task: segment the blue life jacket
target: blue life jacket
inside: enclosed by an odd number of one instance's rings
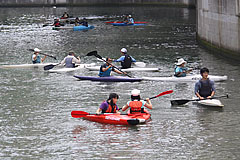
[[[66,58],[65,61],[65,67],[68,68],[74,68],[75,66],[74,62],[73,64],[72,61],[73,58]]]
[[[33,62],[33,64],[40,63],[41,63],[41,57],[38,55],[36,59],[36,60],[31,61]]]
[[[174,76],[179,77],[186,77],[186,73],[182,73],[180,76],[178,72],[176,72],[176,68],[177,70],[178,66],[176,66],[174,71],[174,73],[175,71]],[[187,71],[187,68],[183,67],[185,68],[181,68],[180,71],[183,72],[183,71]],[[179,66],[179,68],[180,68],[180,67]]]
[[[102,69],[103,68],[109,67],[106,65],[108,64],[105,64],[101,66],[100,69],[99,73],[99,77],[107,77],[111,76],[111,72],[113,69],[111,66],[107,71],[103,72]]]

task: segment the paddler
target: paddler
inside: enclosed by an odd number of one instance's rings
[[[80,22],[78,23],[81,24],[86,27],[88,27],[88,23],[86,18],[82,18],[84,19]]]
[[[185,66],[185,65],[187,62],[182,58],[180,58],[176,64],[175,72],[174,76],[179,77],[187,77],[185,76],[193,70],[191,69],[187,69]]]
[[[58,18],[54,20],[54,24],[52,24],[56,27],[60,27],[61,26],[59,18]]]
[[[69,18],[69,16],[67,12],[64,12],[64,14],[62,16],[63,19],[65,19]]]
[[[60,65],[63,65],[67,68],[75,68],[77,64],[80,64],[81,60],[80,61],[80,57],[77,57],[76,59],[74,51],[69,51],[68,57],[67,55],[63,60]]]
[[[113,61],[116,62],[121,62],[121,66],[123,66],[120,68],[124,69],[131,68],[131,64],[134,62],[136,62],[136,60],[131,56],[127,54],[127,49],[126,48],[122,48],[120,51],[122,55],[119,59]]]
[[[128,109],[130,106],[130,113],[144,113],[144,107],[146,107],[150,109],[152,109],[152,105],[150,99],[148,98],[146,98],[146,101],[142,100],[141,99],[140,94],[140,90],[136,89],[133,89],[131,92],[131,100],[130,102],[129,100],[125,106],[123,106],[122,111],[124,111]]]
[[[96,114],[107,113],[116,113],[120,114],[119,109],[116,103],[117,103],[117,102],[119,98],[119,96],[115,93],[110,93],[109,98],[101,104],[99,108],[97,109]]]
[[[34,54],[32,56],[32,63],[34,64],[38,63],[42,63],[46,58],[46,54],[42,59],[39,54],[41,51],[40,49],[36,48],[34,48]]]
[[[213,98],[214,95],[216,91],[214,86],[214,82],[212,81],[208,78],[209,72],[208,68],[205,68],[205,67],[200,70],[200,73],[202,77],[202,79],[198,81],[195,85],[195,92],[196,96],[200,99],[207,99],[205,98],[209,99]]]
[[[106,63],[105,63],[102,65],[101,66],[99,72],[99,77],[107,77],[111,76],[111,71],[113,71],[119,74],[127,74],[124,72],[120,72],[119,70],[115,69],[111,63],[112,63],[112,59],[110,58],[106,58]]]
[[[130,14],[128,17],[128,24],[134,24],[134,20],[132,16]]]

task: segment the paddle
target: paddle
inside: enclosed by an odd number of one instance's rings
[[[186,99],[183,99],[179,100],[171,100],[171,104],[174,105],[182,105],[187,103],[191,101],[201,101],[201,99],[192,99],[190,100]],[[211,99],[216,99],[224,97],[228,98],[228,95],[224,95],[222,96],[210,98]],[[205,100],[207,99],[202,99]]]
[[[50,55],[43,53],[40,52],[39,54],[47,56],[55,59],[56,60],[58,58],[54,57],[56,56]],[[34,53],[34,49],[28,49],[29,51],[33,51]]]
[[[150,98],[148,99],[153,99],[167,94],[173,93],[173,90],[170,90],[163,92],[159,94],[156,96]]]
[[[104,113],[100,114],[90,113],[83,111],[72,111],[71,114],[72,117],[75,118],[79,118],[84,117],[88,115],[98,115],[113,114],[117,114],[115,113]],[[129,115],[127,114],[120,114],[123,115]]]
[[[44,70],[49,70],[58,65],[62,63],[57,63],[59,64],[54,64],[56,65],[52,64],[44,66]],[[87,54],[94,54],[91,52],[95,52],[96,51],[92,51]]]
[[[122,70],[108,62],[99,55],[98,56],[97,51],[93,51],[89,53],[85,56],[94,56],[98,58],[103,60],[105,62],[111,65],[115,68],[118,69],[118,70],[126,75],[131,78],[131,76],[124,72]]]

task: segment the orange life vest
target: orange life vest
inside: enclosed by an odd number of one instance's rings
[[[129,106],[131,109],[130,108],[131,112],[141,112],[142,102],[140,101],[132,101],[129,103]]]
[[[102,113],[116,113],[116,106],[115,104],[113,108],[109,103],[108,105],[108,109],[104,112]]]

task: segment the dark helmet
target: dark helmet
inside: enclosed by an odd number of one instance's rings
[[[200,73],[201,75],[205,72],[209,73],[209,72],[208,68],[205,67],[200,69]]]
[[[119,98],[119,96],[115,93],[110,93],[108,100],[110,100],[114,98],[120,99]]]

